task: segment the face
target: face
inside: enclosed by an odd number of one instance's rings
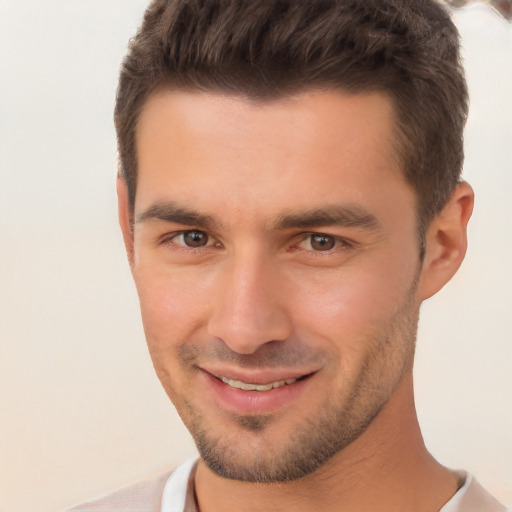
[[[415,195],[400,173],[393,148],[393,119],[390,101],[381,94],[348,95],[325,90],[263,103],[236,97],[201,93],[163,92],[151,97],[141,115],[137,135],[139,169],[132,240],[129,249],[149,349],[159,378],[197,444],[201,455],[213,471],[232,479],[267,482],[291,480],[312,472],[365,433],[385,404],[394,399],[397,390],[411,369],[419,304],[416,291],[419,269]]]

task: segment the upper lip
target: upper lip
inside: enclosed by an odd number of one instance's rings
[[[283,380],[304,377],[315,372],[315,370],[307,369],[267,368],[269,369],[249,369],[226,365],[203,365],[200,369],[219,379],[225,377],[247,383],[258,385],[262,385]]]

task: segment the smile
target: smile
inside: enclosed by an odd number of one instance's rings
[[[204,384],[204,390],[207,402],[212,404],[216,410],[220,410],[242,414],[266,414],[291,404],[303,393],[312,386],[307,384],[312,381],[318,371],[295,371],[288,369],[265,369],[253,370],[230,368],[209,368],[209,370],[201,369],[200,379]]]
[[[265,384],[257,384],[247,383],[239,380],[231,379],[223,376],[219,378],[224,382],[224,383],[233,388],[248,391],[268,391],[288,385],[292,384],[298,380],[298,378],[292,378],[281,380],[279,380]]]

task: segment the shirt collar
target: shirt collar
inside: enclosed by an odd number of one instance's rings
[[[197,464],[197,459],[192,459],[182,464],[175,469],[166,482],[162,496],[160,512],[199,512],[194,490],[194,483]]]

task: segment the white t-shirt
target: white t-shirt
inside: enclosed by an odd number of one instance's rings
[[[155,479],[139,483],[107,495],[102,498],[82,504],[69,510],[68,512],[197,512],[193,495],[193,479],[190,475],[194,472],[197,460],[189,460],[178,467],[171,473],[164,474]],[[465,483],[439,512],[512,512],[512,510],[504,506],[491,495],[478,483],[474,477],[463,471],[457,472]]]

